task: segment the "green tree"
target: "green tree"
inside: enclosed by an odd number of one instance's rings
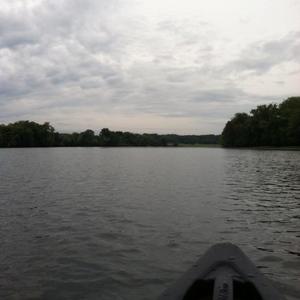
[[[285,125],[285,130],[281,132],[282,139],[284,139],[286,145],[292,145],[299,146],[300,144],[300,97],[290,97],[282,103],[280,104],[279,109],[280,116],[282,121]]]
[[[251,118],[248,114],[244,113],[237,113],[226,125],[222,133],[222,142],[224,146],[233,147],[241,147],[250,146],[251,134]]]
[[[95,135],[93,130],[89,129],[86,130],[80,133],[79,138],[79,145],[82,146],[95,146],[97,144],[96,141]]]
[[[222,142],[223,146],[233,147],[258,146],[279,146],[300,145],[300,97],[291,97],[284,101],[279,106],[275,104],[263,105],[258,106],[256,109],[251,110],[250,115],[243,113],[238,113],[226,124],[222,134]]]

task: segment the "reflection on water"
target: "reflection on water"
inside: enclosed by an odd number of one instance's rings
[[[1,246],[0,299],[153,299],[167,286],[184,271],[211,245],[217,242],[231,241],[239,245],[290,299],[297,299],[300,273],[299,249],[300,229],[299,211],[300,201],[300,151],[267,151],[188,148],[70,148],[55,149],[0,149],[0,226]]]

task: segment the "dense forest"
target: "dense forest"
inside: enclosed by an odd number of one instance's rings
[[[6,125],[0,125],[0,147],[61,147],[84,146],[112,146],[172,146],[189,145],[204,144],[216,144],[220,143],[220,135],[180,135],[170,134],[166,135],[150,134],[140,134],[118,131],[111,131],[106,128],[102,129],[97,135],[93,130],[89,129],[79,133],[74,133],[70,134],[66,133],[58,133],[49,123],[39,124],[35,122],[27,121],[20,121]]]
[[[226,125],[222,134],[222,145],[226,147],[247,147],[270,146],[300,146],[300,97],[291,97],[279,104],[259,105],[256,109],[251,110],[250,114],[244,113],[237,113]]]

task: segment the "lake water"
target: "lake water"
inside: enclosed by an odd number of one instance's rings
[[[208,247],[217,242],[230,241],[239,245],[289,299],[299,299],[300,291],[300,151],[289,151],[239,150],[215,148],[37,148],[33,149],[0,149],[0,299],[112,299],[148,300],[153,299],[195,262]]]

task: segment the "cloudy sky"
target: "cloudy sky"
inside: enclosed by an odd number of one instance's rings
[[[96,130],[105,127],[115,130],[128,130],[138,132],[180,133],[187,134],[220,133],[226,122],[236,112],[246,112],[262,103],[279,102],[289,96],[300,95],[300,0],[88,0],[0,0],[0,124],[28,119],[40,122],[49,121],[57,130],[69,132],[90,128]]]

